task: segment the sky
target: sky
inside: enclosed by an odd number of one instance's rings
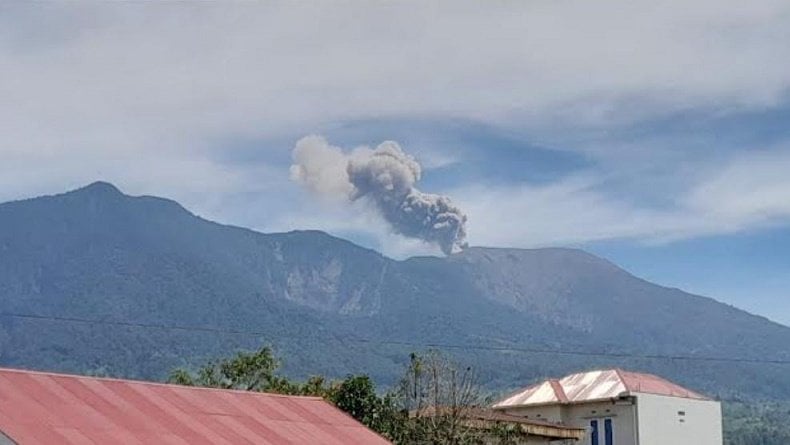
[[[441,254],[438,247],[396,234],[372,206],[317,197],[291,178],[292,151],[298,139],[317,134],[346,152],[392,140],[418,161],[422,169],[417,188],[448,197],[467,215],[469,245],[530,248],[552,246],[580,247],[607,258],[640,277],[717,299],[790,325],[790,4],[785,1],[692,0],[651,2],[611,1],[365,2],[361,1],[295,2],[101,2],[0,2],[0,201],[61,192],[99,180],[110,181],[128,193],[171,197],[205,218],[267,231],[319,228],[398,258],[421,254]]]

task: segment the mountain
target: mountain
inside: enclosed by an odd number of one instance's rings
[[[716,301],[643,281],[605,260],[579,250],[471,248],[446,258],[418,257],[400,262],[319,231],[266,234],[214,223],[195,216],[174,201],[153,197],[130,197],[104,182],[64,194],[0,204],[0,365],[162,379],[173,366],[188,366],[237,349],[272,344],[285,360],[285,370],[296,377],[318,372],[338,377],[351,372],[368,372],[385,385],[394,381],[410,352],[434,344],[479,370],[484,385],[500,390],[525,384],[537,378],[590,368],[618,366],[662,374],[692,387],[723,397],[790,398],[790,366],[764,360],[790,360],[790,329]],[[687,356],[726,358],[731,361],[687,360]]]

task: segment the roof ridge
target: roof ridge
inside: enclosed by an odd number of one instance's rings
[[[127,383],[151,386],[171,388],[188,389],[217,392],[226,392],[247,394],[251,394],[260,396],[282,398],[295,398],[324,401],[326,400],[318,396],[292,395],[266,392],[249,390],[217,388],[201,386],[193,386],[170,383],[107,377],[89,376],[74,374],[62,373],[47,371],[31,370],[12,368],[0,367],[0,374],[4,373],[27,374],[65,378],[92,380],[120,383]]]
[[[686,397],[697,398],[703,400],[707,400],[711,401],[715,399],[681,385],[665,378],[657,375],[649,374],[664,383],[668,384],[681,390],[686,393]]]
[[[617,368],[618,377],[622,380],[625,387],[629,392],[635,392],[645,394],[660,395],[690,398],[704,400],[715,400],[698,392],[685,387],[673,381],[658,375],[650,373],[624,370]],[[649,377],[678,390],[685,395],[680,395],[666,394],[658,392],[653,392],[642,389],[641,384],[636,388],[630,388],[624,378],[622,372],[632,376],[645,377]]]
[[[528,391],[545,383],[545,381],[541,380],[538,382],[524,386],[509,392],[505,395],[501,397],[495,402],[491,404],[492,408],[496,409],[497,405],[498,405],[507,400]]]
[[[545,379],[531,386],[524,388],[501,399],[492,406],[497,409],[503,409],[508,407],[547,404],[567,404],[580,403],[638,393],[710,401],[714,399],[696,391],[687,388],[665,378],[649,373],[624,370],[618,367],[590,370],[569,374],[559,379],[555,378]],[[527,392],[548,384],[550,386],[552,397],[548,395],[549,391],[538,397]],[[600,385],[606,382],[606,386]],[[524,394],[523,398],[518,396]]]
[[[554,391],[555,395],[560,402],[565,403],[569,403],[569,400],[565,392],[564,388],[558,379],[549,379],[548,381],[550,385]]]
[[[623,374],[625,371],[620,368],[613,368],[613,370],[622,384],[626,391],[630,391],[631,390]]]

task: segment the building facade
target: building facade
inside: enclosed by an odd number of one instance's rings
[[[616,369],[573,374],[559,380],[548,380],[521,390],[494,404],[493,408],[501,413],[578,428],[586,428],[587,434],[584,443],[588,445],[664,445],[668,444],[691,445],[723,445],[720,403],[654,375],[630,372]]]

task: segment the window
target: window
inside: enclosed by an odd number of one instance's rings
[[[605,437],[605,445],[613,445],[613,426],[612,419],[605,419],[604,423]]]
[[[591,430],[591,445],[599,445],[599,437],[598,424],[598,420],[593,420],[590,422]]]
[[[613,421],[610,417],[606,419],[603,419],[603,427],[604,445],[614,445],[614,438]],[[590,420],[590,432],[591,438],[590,445],[601,445],[599,426],[601,420],[597,419]]]

